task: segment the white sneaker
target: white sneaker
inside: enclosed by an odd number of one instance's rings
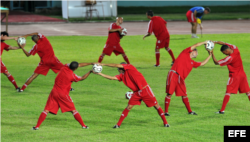
[[[191,38],[200,38],[196,35],[192,35]]]

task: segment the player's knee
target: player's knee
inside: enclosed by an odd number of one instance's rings
[[[127,108],[129,110],[131,110],[133,107],[133,105],[128,105]]]
[[[170,98],[173,96],[171,94],[167,94],[167,97]]]

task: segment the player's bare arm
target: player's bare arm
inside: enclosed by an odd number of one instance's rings
[[[117,32],[117,30],[120,34],[122,31],[122,29],[112,29],[108,31],[111,32]]]
[[[207,41],[203,41],[205,42],[201,42],[194,44],[192,47],[191,45],[191,50],[193,50],[198,47],[207,43]]]
[[[215,44],[225,45],[225,42],[219,41],[211,41]]]
[[[102,73],[94,73],[100,75],[105,78],[111,80],[119,80],[114,76],[112,76],[106,75]]]
[[[1,40],[12,40],[13,39],[17,41],[18,39],[18,37],[14,37],[2,36],[1,34]]]
[[[215,65],[219,65],[218,61],[215,57],[212,51],[212,57]]]
[[[27,38],[29,36],[38,35],[38,32],[34,32],[36,33],[33,33],[21,36]]]
[[[20,49],[20,47],[16,47],[10,46],[7,48],[10,50],[15,50]]]
[[[125,68],[120,64],[110,64],[98,63],[99,65],[104,66],[114,67],[119,68]]]
[[[202,61],[200,66],[203,66],[208,62],[212,55],[212,51],[207,51],[209,52],[209,56],[203,61]]]
[[[78,67],[82,67],[94,64],[92,63],[79,63]]]
[[[28,58],[31,54],[24,49],[25,44],[20,45],[18,42],[18,45],[23,51]]]
[[[92,70],[89,71],[89,72],[82,76],[80,81],[81,81],[87,78],[92,72]]]
[[[147,33],[143,38],[143,40],[147,37],[151,35],[151,33]]]

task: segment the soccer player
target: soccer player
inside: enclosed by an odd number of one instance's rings
[[[17,47],[14,47],[6,44],[4,41],[9,39],[13,39],[17,40],[17,38],[15,37],[7,37],[10,35],[6,32],[1,32],[1,55],[2,57],[3,50],[9,51],[10,50],[16,50],[21,48]],[[18,87],[14,78],[8,71],[6,67],[2,61],[0,56],[1,64],[1,73],[3,73],[15,87],[17,91],[18,90],[21,88]]]
[[[191,38],[199,38],[196,34],[197,28],[197,24],[201,25],[200,26],[201,31],[203,27],[201,23],[201,19],[204,14],[207,14],[211,12],[211,11],[209,7],[203,8],[205,7],[200,7],[196,6],[198,7],[194,7],[189,10],[186,14],[187,19],[190,24],[191,22],[191,31],[192,35]]]
[[[153,16],[153,11],[150,10],[146,12],[146,14],[147,18],[150,19],[149,23],[148,24],[148,28],[147,33],[143,38],[143,40],[147,37],[151,35],[152,33],[153,32],[156,38],[157,38],[155,50],[156,64],[153,66],[158,67],[160,67],[160,50],[161,48],[165,48],[168,52],[170,55],[172,59],[172,64],[170,65],[173,65],[175,58],[173,53],[171,49],[169,48],[170,36],[166,26],[167,26],[167,22],[159,16]]]
[[[69,90],[70,92],[72,82],[76,82],[81,81],[85,79],[89,76],[92,71],[90,71],[81,77],[74,74],[74,71],[79,67],[83,67],[89,65],[91,65],[91,63],[83,63],[77,64],[79,63],[74,61],[69,64],[66,64],[60,71],[57,76],[55,80],[55,83],[51,92],[49,96],[45,107],[38,120],[37,125],[32,129],[34,130],[38,130],[41,124],[46,118],[46,117],[49,112],[56,115],[60,107],[62,113],[67,112],[71,112],[76,120],[80,123],[83,129],[87,129],[89,127],[84,124],[84,123],[80,115],[76,109],[75,108],[73,101],[69,95]]]
[[[107,75],[100,73],[95,73],[105,78],[112,80],[124,81],[122,82],[133,91],[132,97],[130,99],[127,106],[122,113],[122,114],[118,122],[113,128],[120,128],[120,126],[123,121],[127,116],[129,112],[134,106],[135,105],[140,105],[142,100],[147,106],[147,107],[151,107],[154,106],[163,121],[164,127],[169,127],[169,124],[168,124],[163,111],[156,99],[155,96],[150,87],[146,81],[144,77],[133,65],[124,63],[118,64],[101,64],[103,63],[99,64],[103,66],[115,67],[118,68],[118,72],[121,74],[112,77],[112,76]]]
[[[117,17],[115,23],[110,24],[109,31],[108,38],[104,47],[103,51],[98,60],[99,63],[101,63],[105,55],[106,55],[110,56],[112,53],[113,51],[116,56],[120,54],[122,54],[123,57],[125,61],[129,64],[130,64],[129,60],[127,56],[124,51],[119,42],[120,42],[120,38],[122,38],[121,34],[122,30],[121,26],[120,26],[123,22],[123,18],[121,17]]]
[[[28,53],[24,48],[25,45],[19,45],[22,49],[26,56],[29,57],[30,55],[34,55],[33,56],[37,53],[41,59],[41,60],[34,72],[32,76],[29,78],[28,79],[19,91],[19,92],[23,92],[28,85],[40,74],[46,76],[50,68],[53,72],[58,73],[60,69],[64,66],[58,59],[55,55],[52,47],[48,39],[43,35],[39,33],[32,33],[23,36],[21,36],[27,38],[27,36],[32,36],[32,40],[36,43],[33,47]]]
[[[241,93],[247,93],[245,94],[249,97],[248,98],[250,102],[250,90],[246,74],[245,73],[243,66],[242,61],[239,50],[237,46],[226,43],[219,41],[214,41],[215,44],[219,44],[222,45],[220,51],[221,49],[221,52],[227,56],[227,57],[218,61],[215,57],[213,51],[212,53],[212,57],[215,64],[216,65],[224,66],[227,65],[229,72],[229,78],[228,80],[226,92],[224,98],[221,109],[216,113],[223,114],[224,114],[225,109],[227,104],[229,101],[231,94],[237,94],[238,90],[240,94]]]
[[[182,51],[176,60],[174,64],[170,70],[167,77],[166,86],[166,92],[167,94],[165,100],[165,116],[170,116],[168,112],[168,109],[170,104],[171,98],[174,92],[176,96],[182,96],[182,100],[186,107],[188,111],[188,114],[194,115],[198,115],[193,111],[192,111],[190,106],[186,91],[185,80],[189,73],[191,72],[192,68],[196,68],[202,66],[203,66],[208,62],[212,55],[211,51],[209,51],[209,55],[204,61],[200,62],[195,62],[197,61],[192,60],[192,58],[196,58],[198,54],[197,47],[207,43],[207,41],[203,42],[201,42],[187,48]]]

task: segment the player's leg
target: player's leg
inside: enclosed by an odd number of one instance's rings
[[[198,115],[196,113],[192,111],[190,105],[189,100],[187,96],[182,96],[182,100],[186,107],[189,114],[196,115]]]
[[[172,95],[167,93],[167,94],[165,98],[165,116],[170,116],[168,112],[169,107]]]
[[[250,102],[250,92],[249,92],[245,94],[249,97],[248,98]]]
[[[165,127],[169,127],[169,125],[166,119],[163,111],[159,104],[157,103],[154,107],[157,111],[159,115],[163,121]]]
[[[99,57],[98,62],[101,63],[105,55],[103,52]]]
[[[167,46],[167,47],[164,48],[168,51],[168,52],[170,55],[172,59],[172,62],[171,67],[175,61],[175,58],[173,53],[171,49]]]
[[[160,49],[156,47],[155,50],[156,64],[153,66],[158,67],[160,66]]]
[[[33,130],[38,130],[43,121],[46,119],[47,115],[49,112],[48,110],[44,110],[40,115],[38,119],[38,121],[35,127],[33,127]]]
[[[222,106],[219,112],[216,113],[224,114],[224,113],[226,106],[230,99],[231,93],[226,93],[223,100]]]
[[[23,92],[30,83],[40,74],[36,73],[33,73],[31,77],[29,78],[28,79],[22,87],[19,92]]]
[[[8,78],[8,79],[15,87],[18,92],[20,89],[17,85],[15,80],[13,76],[7,71],[7,72],[2,73]]]
[[[113,128],[119,128],[124,119],[126,118],[129,112],[133,107],[135,105],[129,105],[128,103],[128,105],[124,110],[122,113],[118,122]]]
[[[192,28],[191,26],[192,38],[198,38],[197,34],[196,36],[197,27],[197,23],[195,22],[191,22]]]
[[[127,63],[128,64],[130,64],[129,60],[126,54],[124,52],[122,55],[124,59]]]
[[[82,128],[86,129],[89,127],[85,125],[80,114],[79,115],[78,111],[74,110],[72,111],[71,111],[75,119],[79,122],[82,127]]]

